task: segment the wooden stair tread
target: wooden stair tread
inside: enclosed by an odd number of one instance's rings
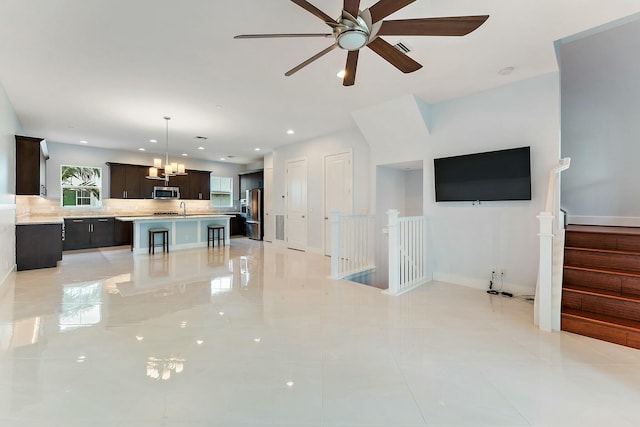
[[[640,278],[640,273],[628,272],[619,271],[615,270],[608,270],[592,268],[578,266],[564,265],[564,269],[578,270],[588,272],[606,274],[610,274],[619,276],[623,276]]]
[[[579,293],[586,295],[599,296],[610,298],[622,301],[636,303],[640,303],[640,298],[636,297],[632,295],[623,295],[619,293],[610,291],[602,290],[598,289],[598,290],[584,286],[574,285],[568,286],[563,286],[563,291],[567,291]]]
[[[628,251],[624,251],[607,249],[587,248],[579,247],[565,246],[565,251],[566,249],[584,252],[593,252],[610,254],[619,255],[636,255],[640,256],[640,252]]]
[[[631,227],[609,226],[583,225],[569,224],[565,229],[565,231],[577,232],[592,233],[610,234],[627,235],[636,235],[640,236],[640,227]]]
[[[569,308],[563,308],[561,315],[563,317],[569,316],[570,317],[582,319],[599,323],[611,327],[617,327],[636,332],[640,332],[640,321],[630,320],[613,316],[606,315]]]

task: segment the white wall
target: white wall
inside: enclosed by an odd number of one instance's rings
[[[431,154],[425,161],[425,213],[431,217],[430,225],[434,255],[433,260],[434,278],[484,289],[488,286],[491,268],[505,269],[505,290],[533,293],[537,277],[538,255],[538,222],[536,217],[544,206],[549,170],[557,163],[559,156],[559,79],[557,72],[432,106],[432,136],[429,142]],[[531,145],[532,200],[513,202],[483,202],[480,206],[469,203],[435,203],[433,180],[433,158]]]
[[[286,166],[288,160],[307,158],[308,180],[307,245],[309,251],[323,253],[324,247],[324,216],[323,212],[324,182],[324,159],[325,155],[341,153],[349,150],[353,150],[353,168],[354,172],[353,189],[354,198],[353,203],[353,210],[354,214],[368,213],[371,193],[369,146],[356,127],[307,141],[284,146],[274,150],[273,156],[265,160],[265,164],[272,161],[274,172],[273,203],[274,215],[282,215],[286,213]]]
[[[570,169],[562,173],[562,207],[568,211],[570,222],[609,225],[640,226],[640,169],[637,162],[640,156],[640,86],[637,82],[640,75],[640,63],[637,59],[637,53],[640,49],[640,20],[631,22],[571,41],[560,46],[562,106],[562,155],[572,158]]]
[[[423,188],[424,174],[422,169],[405,171],[404,175],[405,179],[405,206],[404,210],[406,216],[421,216],[423,212],[424,199],[423,194]]]
[[[376,166],[376,182],[375,191],[377,195],[376,199],[374,228],[375,248],[374,252],[375,262],[378,278],[387,277],[388,273],[388,237],[383,231],[388,226],[388,211],[391,209],[399,210],[401,216],[408,216],[406,209],[406,205],[407,177],[405,171],[387,166]]]
[[[375,166],[419,160],[423,160],[423,213],[430,217],[430,266],[434,279],[483,289],[487,288],[490,271],[494,268],[505,270],[505,288],[520,293],[533,293],[537,276],[538,230],[537,216],[544,204],[549,169],[557,163],[559,156],[559,77],[557,72],[423,108],[425,104],[415,97],[403,97],[354,113],[357,123],[371,146],[372,168],[378,188],[374,203],[378,220],[393,203],[398,203],[397,210],[407,210],[407,199],[398,200],[392,189],[384,190],[379,181],[389,179],[387,170]],[[532,146],[532,200],[519,202],[485,202],[478,206],[467,203],[435,203],[433,176],[433,158],[516,147]],[[379,246],[387,243],[385,238],[380,239],[377,232],[376,253],[382,252]],[[408,182],[393,184],[405,187]]]
[[[146,153],[106,149],[94,147],[48,142],[50,158],[47,162],[47,198],[55,201],[60,199],[60,170],[61,164],[81,166],[101,167],[103,172],[102,178],[103,192],[107,199],[110,192],[109,182],[110,178],[110,168],[104,163],[108,162],[147,165],[151,165],[153,161],[153,155]],[[245,166],[231,163],[214,162],[197,159],[187,159],[181,158],[180,161],[185,163],[187,169],[210,171],[216,175],[234,177],[234,198],[239,199],[239,185],[238,172],[246,170]]]
[[[15,200],[15,134],[25,134],[2,84],[0,84],[0,240],[3,244],[0,244],[0,287],[4,283],[7,277],[15,267],[15,213],[16,207]]]

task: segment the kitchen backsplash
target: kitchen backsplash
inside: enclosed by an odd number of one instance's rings
[[[179,200],[109,199],[103,200],[102,208],[97,208],[61,207],[59,200],[50,200],[36,196],[16,196],[16,218],[32,216],[51,216],[62,217],[85,216],[99,216],[103,215],[118,216],[144,215],[159,212],[182,212]],[[212,208],[209,200],[185,200],[187,213],[192,214],[224,213],[233,209]]]

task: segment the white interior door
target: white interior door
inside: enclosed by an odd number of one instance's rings
[[[263,196],[264,200],[263,204],[264,210],[264,234],[263,238],[265,241],[272,242],[275,236],[274,234],[275,224],[275,218],[273,214],[273,202],[272,198],[273,182],[273,168],[266,168],[264,171],[264,191]]]
[[[352,182],[353,182],[352,159],[351,151],[343,153],[325,156],[324,181],[324,233],[325,237],[324,242],[324,249],[325,255],[331,256],[332,241],[331,238],[331,225],[329,221],[331,212],[338,211],[344,215],[351,215],[353,207]]]
[[[307,162],[305,158],[301,160],[293,160],[287,162],[287,218],[287,246],[293,249],[306,250],[307,238]]]

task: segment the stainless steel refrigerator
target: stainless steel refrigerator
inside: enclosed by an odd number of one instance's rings
[[[257,240],[262,240],[262,217],[263,213],[262,212],[262,190],[259,189],[246,190],[246,198],[247,202],[246,213],[246,233],[247,237]]]

